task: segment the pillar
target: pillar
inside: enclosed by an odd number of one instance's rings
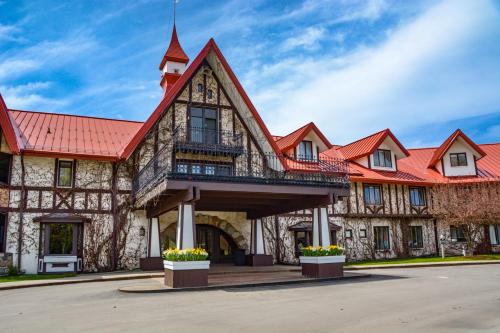
[[[313,223],[312,227],[313,231],[313,246],[320,246],[327,247],[331,245],[329,225],[327,210],[327,207],[313,208]]]
[[[196,243],[195,216],[194,204],[190,203],[181,203],[178,207],[177,231],[176,238],[176,247],[181,250],[195,247]]]
[[[250,250],[251,254],[265,254],[264,239],[263,235],[262,220],[260,219],[256,219],[251,221],[251,248]]]
[[[160,235],[159,226],[159,219],[157,218],[150,218],[149,221],[149,238],[148,257],[160,257],[161,255]]]
[[[273,265],[273,256],[265,254],[265,245],[263,231],[263,226],[262,219],[255,219],[251,221],[251,239],[250,254],[247,258],[247,264],[251,266],[269,266]]]

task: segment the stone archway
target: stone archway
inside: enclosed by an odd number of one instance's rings
[[[215,216],[199,214],[196,214],[196,224],[204,224],[213,226],[218,228],[222,230],[232,238],[238,247],[240,249],[244,250],[248,250],[248,246],[247,242],[242,234],[233,226],[227,221]]]

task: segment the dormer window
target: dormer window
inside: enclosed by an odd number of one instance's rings
[[[305,140],[299,143],[298,155],[298,159],[303,160],[313,160],[313,156],[312,141],[309,141]]]
[[[467,166],[467,158],[466,153],[450,153],[450,163],[452,167]]]
[[[373,157],[373,165],[379,167],[383,167],[392,168],[392,165],[391,150],[378,149],[374,152]]]

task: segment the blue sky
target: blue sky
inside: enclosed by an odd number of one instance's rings
[[[314,121],[333,143],[344,144],[389,126],[407,147],[436,146],[458,126],[478,142],[500,142],[500,2],[495,0],[394,1],[390,0],[222,1],[180,0],[177,7],[177,24],[180,41],[192,60],[210,37],[214,37],[273,134],[285,134],[310,121]],[[145,120],[161,99],[158,65],[168,45],[172,23],[172,0],[98,1],[0,0],[0,90],[10,108]]]

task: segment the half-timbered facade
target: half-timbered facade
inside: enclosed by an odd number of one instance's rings
[[[161,251],[168,247],[188,248],[198,246],[207,249],[213,263],[226,262],[257,265],[296,261],[299,246],[339,244],[345,248],[349,260],[386,257],[436,255],[439,235],[446,233],[432,214],[429,188],[436,182],[467,176],[468,181],[499,178],[500,145],[477,145],[458,130],[440,148],[406,149],[388,129],[344,146],[334,146],[312,122],[285,136],[272,136],[214,41],[210,40],[191,63],[182,49],[174,26],[171,42],[160,64],[162,100],[145,122],[138,122],[8,109],[0,95],[1,144],[0,149],[0,252],[3,265],[9,261],[28,273],[74,272],[138,268],[149,269],[161,268]],[[494,250],[500,241],[498,224],[488,228]]]

